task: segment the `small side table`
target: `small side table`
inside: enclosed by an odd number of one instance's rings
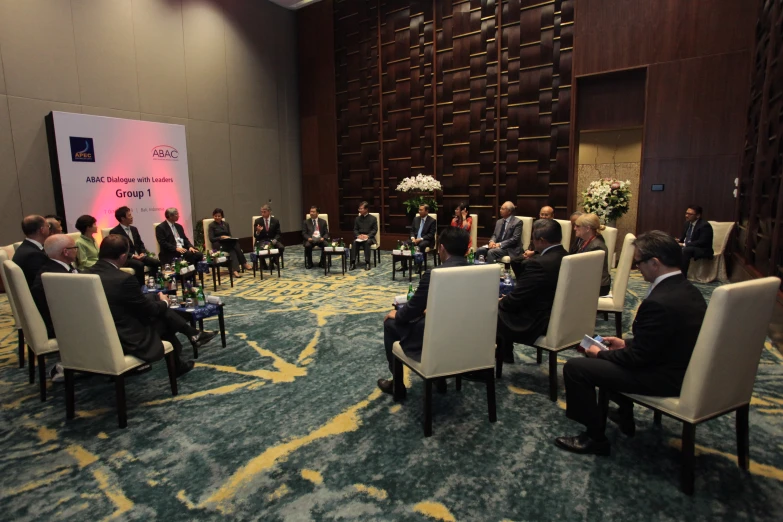
[[[250,255],[253,266],[253,277],[255,277],[257,269],[260,274],[261,280],[263,280],[263,271],[259,269],[259,259],[263,258],[269,260],[270,264],[269,268],[270,272],[270,276],[273,275],[275,264],[277,267],[277,271],[278,279],[280,276],[280,265],[281,255],[279,251],[272,253],[272,250],[262,250],[259,255],[252,253]]]
[[[409,282],[412,281],[413,264],[414,258],[414,253],[409,250],[402,251],[394,250],[392,251],[393,269],[393,275],[392,279],[395,280],[396,268],[396,263],[399,261],[401,265],[403,274],[404,275],[407,267],[409,278]],[[420,274],[421,265],[418,273]]]
[[[347,260],[350,250],[346,247],[323,247],[323,253],[325,257],[324,262],[324,275],[326,275],[330,272],[332,257],[338,255],[341,259],[342,275],[345,275],[347,268]],[[342,249],[340,250],[334,250],[336,249]]]
[[[233,272],[231,269],[231,261],[229,256],[226,256],[225,261],[219,262],[215,259],[210,262],[203,261],[199,263],[198,271],[201,284],[204,285],[204,272],[210,269],[213,283],[213,291],[217,291],[217,286],[222,284],[221,279],[220,268],[227,268],[229,273],[230,285],[233,289]]]
[[[226,340],[224,316],[224,304],[217,305],[213,304],[207,304],[202,307],[187,308],[183,305],[176,307],[170,309],[177,313],[187,320],[195,329],[198,320],[199,329],[203,331],[203,319],[217,315],[218,319],[222,345],[225,349],[226,345]],[[198,349],[194,346],[194,358],[198,359]]]

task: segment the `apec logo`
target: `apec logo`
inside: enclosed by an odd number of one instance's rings
[[[78,137],[69,137],[72,161],[77,162],[95,162],[95,158],[94,147],[92,138]]]
[[[155,160],[174,161],[178,161],[179,154],[176,148],[168,145],[156,145],[152,150],[152,159]]]

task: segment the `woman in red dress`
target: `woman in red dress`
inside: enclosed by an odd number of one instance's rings
[[[460,227],[467,231],[470,234],[472,226],[472,219],[469,214],[469,210],[468,205],[463,202],[458,205],[455,210],[455,217],[452,219],[451,226],[456,227]],[[472,248],[472,241],[470,241],[468,248]]]

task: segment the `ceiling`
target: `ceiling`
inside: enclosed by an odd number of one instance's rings
[[[272,2],[288,9],[295,10],[316,2],[320,0],[269,0]]]

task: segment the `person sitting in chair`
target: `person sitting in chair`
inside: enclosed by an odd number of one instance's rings
[[[130,208],[126,206],[122,206],[115,210],[115,217],[119,224],[110,230],[109,234],[115,234],[124,236],[129,239],[130,247],[130,252],[125,266],[133,269],[140,284],[144,286],[144,273],[145,267],[148,267],[151,275],[157,274],[161,264],[160,260],[156,257],[148,252],[142,239],[138,231],[137,227],[133,226],[134,219],[133,214]]]
[[[487,263],[493,263],[498,261],[505,256],[509,256],[513,257],[519,255],[521,248],[522,220],[512,214],[516,208],[512,202],[506,200],[500,208],[501,219],[496,222],[495,228],[489,242],[486,246],[479,248],[476,253],[477,257],[486,256]]]
[[[606,244],[601,234],[606,227],[600,223],[599,218],[594,214],[583,214],[576,219],[576,223],[574,228],[575,234],[581,241],[576,249],[575,254],[595,251],[600,250],[604,252],[604,263],[602,271],[602,275],[601,284],[599,292],[600,296],[608,295],[611,289],[611,279],[609,271],[609,255]]]
[[[50,226],[42,216],[38,215],[31,215],[24,218],[22,222],[22,230],[26,238],[21,243],[14,253],[12,260],[18,265],[24,274],[28,287],[31,286],[35,278],[43,265],[47,262],[48,258],[43,249],[43,244],[50,233]]]
[[[179,214],[177,208],[169,208],[165,210],[165,221],[159,224],[156,228],[156,238],[160,247],[160,262],[166,264],[170,263],[177,257],[182,258],[190,264],[194,264],[202,260],[203,256],[192,244],[185,233],[184,228],[177,222],[179,218]]]
[[[418,215],[414,218],[411,229],[411,238],[409,244],[411,248],[415,247],[420,252],[425,253],[426,249],[434,245],[434,240],[437,228],[436,225],[436,220],[429,216],[429,212],[430,208],[428,204],[423,204],[419,206]]]
[[[679,241],[683,251],[681,269],[686,279],[691,259],[712,259],[714,255],[713,248],[713,229],[709,222],[702,219],[702,207],[697,205],[692,205],[687,208],[685,215],[686,220],[682,237]]]
[[[281,228],[279,220],[270,214],[272,210],[270,204],[264,204],[261,208],[261,217],[256,219],[254,223],[254,236],[256,244],[271,244],[273,248],[279,250],[280,255],[283,255],[285,247],[280,241],[281,235]],[[266,257],[261,257],[259,261],[262,270],[267,270]]]
[[[248,270],[252,268],[252,264],[248,263],[242,251],[236,238],[232,238],[229,224],[224,219],[224,214],[222,208],[215,208],[212,213],[214,221],[208,226],[208,235],[213,248],[219,247],[229,254],[230,264],[234,277],[242,277],[239,271],[240,266],[244,266]]]
[[[318,217],[319,209],[315,206],[311,206],[309,212],[309,219],[304,220],[302,228],[303,243],[305,250],[306,269],[314,268],[312,254],[314,248],[321,248],[321,255],[318,266],[324,268],[323,248],[326,246],[329,239],[329,234],[328,225],[324,219]]]

